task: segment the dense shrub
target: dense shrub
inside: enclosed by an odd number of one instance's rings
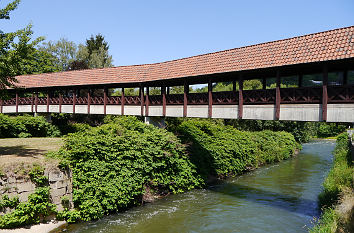
[[[347,129],[347,125],[343,124],[333,123],[318,123],[317,132],[317,136],[321,138],[331,137],[332,136],[336,136],[341,133],[342,133]]]
[[[68,212],[61,215],[69,221],[79,219],[87,221],[100,218],[110,213],[115,212],[140,203],[147,187],[158,193],[177,193],[199,187],[203,184],[194,167],[188,159],[184,147],[172,133],[145,124],[139,121],[134,117],[119,117],[114,119],[109,123],[101,126],[65,136],[65,145],[59,154],[63,159],[62,164],[68,164],[73,172],[73,186],[74,190],[73,197],[74,204],[78,211]]]
[[[354,191],[354,168],[352,162],[349,137],[347,133],[343,133],[337,137],[337,142],[336,147],[334,153],[334,161],[333,166],[323,184],[324,188],[322,192],[319,196],[319,202],[322,208],[323,212],[319,221],[317,224],[310,232],[347,232],[337,229],[339,226],[344,229],[347,227],[350,227],[350,223],[343,222],[345,218],[342,218],[335,210],[335,205],[339,202],[340,196],[345,195],[346,192],[353,193]]]
[[[197,166],[199,172],[205,178],[210,175],[215,175],[221,177],[238,174],[250,168],[257,167],[262,164],[280,160],[290,157],[294,152],[297,146],[293,136],[285,132],[273,132],[269,131],[255,132],[242,132],[237,130],[231,126],[226,126],[206,120],[188,120],[181,123],[177,129],[184,142],[190,144],[189,148],[192,162]]]
[[[0,113],[0,138],[26,137],[55,137],[60,136],[60,132],[57,127],[53,126],[53,125],[46,121],[44,117],[40,116],[35,117],[27,115],[21,116],[11,117]]]
[[[238,119],[236,120],[225,120],[225,123],[234,127],[239,130],[246,131],[260,131],[264,130],[279,131],[285,131],[291,133],[294,137],[297,142],[302,143],[307,142],[313,137],[318,137],[323,138],[327,137],[336,136],[341,133],[345,131],[351,124],[340,123],[314,122],[307,122],[285,121],[272,121],[250,120]]]

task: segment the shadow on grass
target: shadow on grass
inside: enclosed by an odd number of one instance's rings
[[[35,157],[36,155],[43,154],[47,151],[45,150],[36,149],[30,148],[26,148],[25,146],[21,145],[19,146],[0,146],[0,156],[9,155],[14,155],[24,157]]]

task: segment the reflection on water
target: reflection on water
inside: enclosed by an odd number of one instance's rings
[[[331,152],[334,148],[334,142],[328,141],[315,141],[304,145],[301,153],[296,157],[275,165],[269,165],[243,175],[209,187],[208,189],[196,190],[183,194],[170,196],[164,199],[141,207],[137,207],[123,213],[116,214],[95,222],[77,224],[69,226],[66,230],[70,232],[113,232],[144,232],[148,233],[169,232],[279,232],[306,232],[311,225],[311,220],[320,214],[317,207],[317,196],[321,190],[321,185],[332,163]]]

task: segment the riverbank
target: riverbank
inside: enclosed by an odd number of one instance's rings
[[[53,221],[46,223],[42,223],[35,225],[31,225],[31,226],[14,229],[9,229],[3,230],[5,229],[0,229],[0,233],[47,233],[52,231],[58,228],[62,227],[67,224],[65,221]]]
[[[354,175],[353,156],[353,145],[347,133],[343,133],[337,137],[337,144],[334,153],[334,163],[326,179],[323,184],[324,188],[323,192],[319,196],[320,205],[322,206],[322,214],[315,227],[310,231],[311,233],[330,232],[354,232]]]
[[[204,232],[208,233],[221,232],[239,232],[306,233],[312,225],[313,216],[319,216],[317,205],[317,197],[321,190],[321,185],[332,164],[332,158],[331,154],[335,146],[333,141],[318,140],[303,144],[303,148],[297,156],[272,164],[268,164],[248,172],[213,183],[201,189],[196,189],[183,193],[169,196],[144,205],[131,208],[126,211],[107,216],[97,221],[70,224],[64,229],[58,229],[55,233],[65,232],[69,233],[122,232],[138,233],[175,232]]]
[[[108,120],[104,125],[97,127],[89,127],[83,131],[68,135],[64,140],[64,145],[58,153],[52,153],[51,157],[60,160],[60,168],[71,168],[73,176],[73,198],[75,209],[60,211],[56,213],[58,219],[63,219],[68,222],[89,221],[99,219],[106,215],[123,211],[150,201],[157,197],[162,197],[187,191],[198,188],[205,187],[208,180],[212,177],[222,179],[238,175],[250,170],[291,157],[299,146],[290,133],[265,131],[261,132],[243,132],[216,122],[203,120],[187,120],[176,127],[178,138],[175,134],[145,124],[134,117],[120,117]]]

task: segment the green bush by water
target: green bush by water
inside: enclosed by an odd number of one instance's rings
[[[278,161],[288,158],[292,155],[297,147],[297,144],[294,138],[290,133],[265,131],[257,132],[244,132],[237,130],[231,126],[227,126],[206,120],[188,120],[182,122],[177,128],[178,132],[181,136],[184,142],[189,145],[190,154],[192,163],[196,165],[198,171],[205,179],[211,175],[221,177],[239,174],[250,168],[255,168],[262,164]]]
[[[62,217],[69,221],[76,221],[80,219],[86,221],[97,219],[109,214],[141,203],[147,186],[157,194],[177,193],[203,186],[203,181],[197,173],[195,167],[189,160],[184,147],[175,135],[164,130],[147,125],[133,117],[119,117],[104,125],[81,132],[70,134],[65,138],[65,145],[58,155],[63,159],[62,165],[69,165],[73,173],[73,201],[77,210],[61,213]]]

